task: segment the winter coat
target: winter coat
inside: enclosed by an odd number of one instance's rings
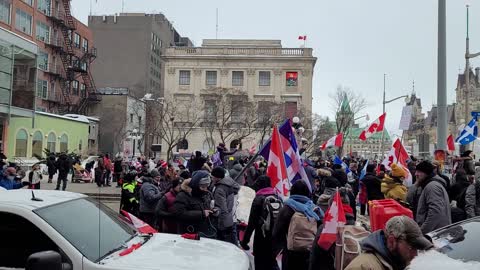
[[[55,162],[55,158],[54,156],[50,156],[47,160],[47,162],[46,164],[48,169],[48,173],[51,175],[52,175],[56,174],[57,170],[57,169],[55,165],[56,161]]]
[[[142,185],[140,191],[140,205],[139,209],[140,213],[154,213],[155,209],[156,206],[158,202],[163,195],[160,191],[157,186],[152,183],[153,179],[149,177],[144,177],[141,179],[143,180]]]
[[[203,166],[206,163],[207,159],[201,156],[200,157],[196,157],[190,160],[189,161],[190,172],[192,173],[195,171],[201,170]]]
[[[361,245],[363,253],[357,256],[344,270],[393,270],[392,263],[392,256],[386,246],[385,236],[383,230],[379,230],[371,234],[361,242]],[[398,269],[404,269],[399,267],[398,267]]]
[[[457,201],[457,206],[459,202],[464,205],[465,204],[464,199],[465,201],[465,193],[470,184],[468,180],[468,176],[464,174],[458,173],[455,177],[456,181],[455,182],[451,187],[449,193],[448,192],[450,201],[454,200]]]
[[[213,196],[209,193],[199,193],[198,191],[193,194],[193,190],[189,185],[191,180],[185,180],[181,186],[182,191],[177,194],[174,204],[174,214],[177,219],[178,225],[178,234],[189,233],[199,233],[202,237],[215,238],[216,236],[213,230],[212,225],[216,223],[209,219],[213,219],[212,214],[208,217],[205,216],[204,210],[211,210],[210,206]]]
[[[229,170],[229,174],[230,176],[233,180],[237,179],[236,180],[236,182],[240,185],[244,185],[245,181],[244,177],[243,175],[237,178],[237,177],[241,172],[243,169],[242,165],[240,164],[236,164]]]
[[[424,234],[428,233],[434,230],[451,224],[451,212],[448,195],[444,186],[445,184],[443,179],[437,176],[434,176],[424,181],[426,181],[422,186],[423,189],[418,202],[416,217],[416,221]]]
[[[273,254],[272,236],[268,234],[264,236],[262,229],[263,221],[262,223],[263,209],[264,202],[266,197],[271,195],[275,195],[275,191],[271,188],[265,188],[259,190],[256,194],[251,206],[250,214],[248,224],[242,241],[245,243],[249,243],[252,235],[255,230],[253,245],[253,252],[255,255],[254,257],[255,269],[272,269],[276,264]]]
[[[138,205],[139,203],[137,199],[137,194],[138,190],[135,183],[129,182],[125,182],[127,183],[123,183],[122,187],[121,196],[121,202],[120,209],[126,211],[135,215],[138,215],[137,210],[138,212]]]
[[[402,183],[386,175],[382,182],[381,186],[381,190],[382,192],[385,196],[385,198],[388,198],[405,202],[406,201],[407,189]]]
[[[314,187],[315,179],[319,179],[319,177],[315,168],[309,165],[306,165],[304,169],[310,183],[311,187]]]
[[[252,187],[254,184],[259,175],[259,174],[255,166],[252,166],[246,170],[246,183],[244,183],[250,187]]]
[[[112,171],[113,168],[111,160],[108,158],[104,157],[104,161],[105,169],[108,171]]]
[[[317,204],[322,210],[325,213],[329,207],[329,201],[336,192],[336,189],[334,188],[326,188],[323,193],[324,194],[321,194],[317,202]]]
[[[155,212],[157,220],[157,225],[160,229],[161,232],[166,233],[170,233],[174,234],[177,233],[177,223],[174,218],[174,204],[177,194],[172,188],[171,190],[164,195],[159,201],[155,209]]]
[[[472,184],[467,188],[466,193],[465,199],[466,203],[465,209],[467,216],[467,218],[471,218],[476,216],[480,216],[480,182],[476,181],[476,182]]]
[[[30,171],[29,176],[29,183],[32,184],[39,184],[42,179],[42,174],[40,170],[35,170],[37,171]]]
[[[116,159],[114,162],[113,168],[114,166],[114,171],[115,173],[119,173],[123,172],[123,165],[122,167],[123,160],[121,159]]]
[[[463,167],[467,175],[475,175],[475,161],[471,158],[467,159],[466,158],[463,162]]]
[[[234,225],[233,214],[234,216],[233,210],[235,203],[235,195],[238,194],[240,187],[233,179],[229,177],[225,177],[215,184],[215,189],[213,194],[215,202],[215,205],[220,211],[218,218],[218,229],[223,230],[230,228]]]
[[[367,173],[363,179],[362,180],[362,181],[366,188],[367,194],[367,200],[379,200],[384,199],[384,195],[381,190],[381,179],[380,179],[373,173]]]
[[[59,173],[59,178],[66,178],[71,168],[71,164],[67,156],[65,155],[61,155],[58,159],[55,167],[58,169]]]
[[[0,179],[0,187],[1,187],[7,190],[19,189],[23,187],[23,184],[14,180],[10,180],[4,176],[1,176]]]
[[[407,196],[406,199],[407,203],[409,204],[413,214],[413,217],[416,221],[416,214],[421,193],[422,193],[422,187],[421,187],[417,185],[412,185],[408,190]]]

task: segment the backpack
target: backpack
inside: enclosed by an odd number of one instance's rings
[[[317,230],[317,221],[312,218],[308,219],[303,213],[295,212],[290,221],[287,237],[287,249],[290,251],[310,251],[312,247],[315,237]]]
[[[335,267],[338,270],[342,270],[346,268],[358,255],[362,253],[362,249],[360,245],[361,241],[370,235],[370,232],[359,226],[346,225],[342,236],[342,240],[341,244],[336,242],[335,258],[341,258],[335,262],[340,262],[340,265]]]
[[[283,202],[278,196],[274,195],[270,195],[265,198],[265,199],[263,203],[263,210],[261,218],[262,226],[262,232],[264,237],[271,236],[271,235],[273,231],[274,224],[276,223],[280,210],[283,206]]]

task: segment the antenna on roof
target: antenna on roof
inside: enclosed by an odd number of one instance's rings
[[[32,196],[31,200],[34,201],[43,201],[43,199],[35,197],[34,192],[32,189],[31,194],[32,192]]]

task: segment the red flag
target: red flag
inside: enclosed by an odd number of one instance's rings
[[[406,150],[399,139],[397,139],[394,143],[391,149],[385,159],[383,160],[382,164],[388,169],[390,169],[392,164],[395,163],[401,167],[407,172],[407,176],[405,180],[408,187],[412,184],[412,176],[407,166],[407,161],[409,158],[408,152]]]
[[[386,113],[384,113],[378,118],[368,127],[364,130],[362,131],[359,137],[360,140],[365,141],[372,135],[377,132],[379,132],[383,131],[384,127],[385,117],[386,117]]]
[[[325,150],[328,147],[333,146],[337,147],[341,147],[343,140],[343,136],[342,132],[331,138],[321,146],[321,150]]]
[[[447,139],[447,145],[448,151],[453,151],[451,152],[455,151],[455,147],[453,135],[449,135]]]
[[[298,39],[301,40],[307,40],[307,36],[305,35],[303,36],[299,36]]]
[[[285,163],[284,154],[282,148],[280,139],[280,135],[276,126],[274,127],[272,135],[266,175],[270,177],[272,187],[280,194],[284,197],[288,195],[289,186],[289,182],[287,176],[287,172]]]
[[[124,210],[121,210],[121,212],[132,224],[137,230],[139,233],[146,234],[150,234],[157,233],[157,230],[156,230],[152,227],[146,223],[135,216],[131,214]]]
[[[346,222],[346,218],[343,207],[342,201],[340,196],[340,192],[337,190],[333,201],[331,205],[325,214],[324,221],[324,227],[320,236],[317,243],[322,249],[327,250],[334,244],[336,240],[337,232],[338,227],[344,226]]]

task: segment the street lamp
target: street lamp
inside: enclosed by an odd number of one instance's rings
[[[301,121],[299,117],[296,116],[292,118],[292,126],[297,136],[295,136],[297,144],[297,147],[299,147],[299,152],[301,152],[300,149],[302,149],[304,144],[306,145],[309,142],[304,138],[302,137],[304,132],[305,132],[305,128],[302,125]]]
[[[140,140],[141,138],[139,131],[136,128],[131,131],[129,136],[128,137],[128,138],[133,140],[133,150],[132,157],[135,157],[135,148],[136,148],[135,144],[136,140]]]
[[[365,118],[367,122],[368,120],[369,122],[370,118],[368,114],[366,114],[361,116],[360,116],[354,119],[354,121],[359,120],[357,119]]]

